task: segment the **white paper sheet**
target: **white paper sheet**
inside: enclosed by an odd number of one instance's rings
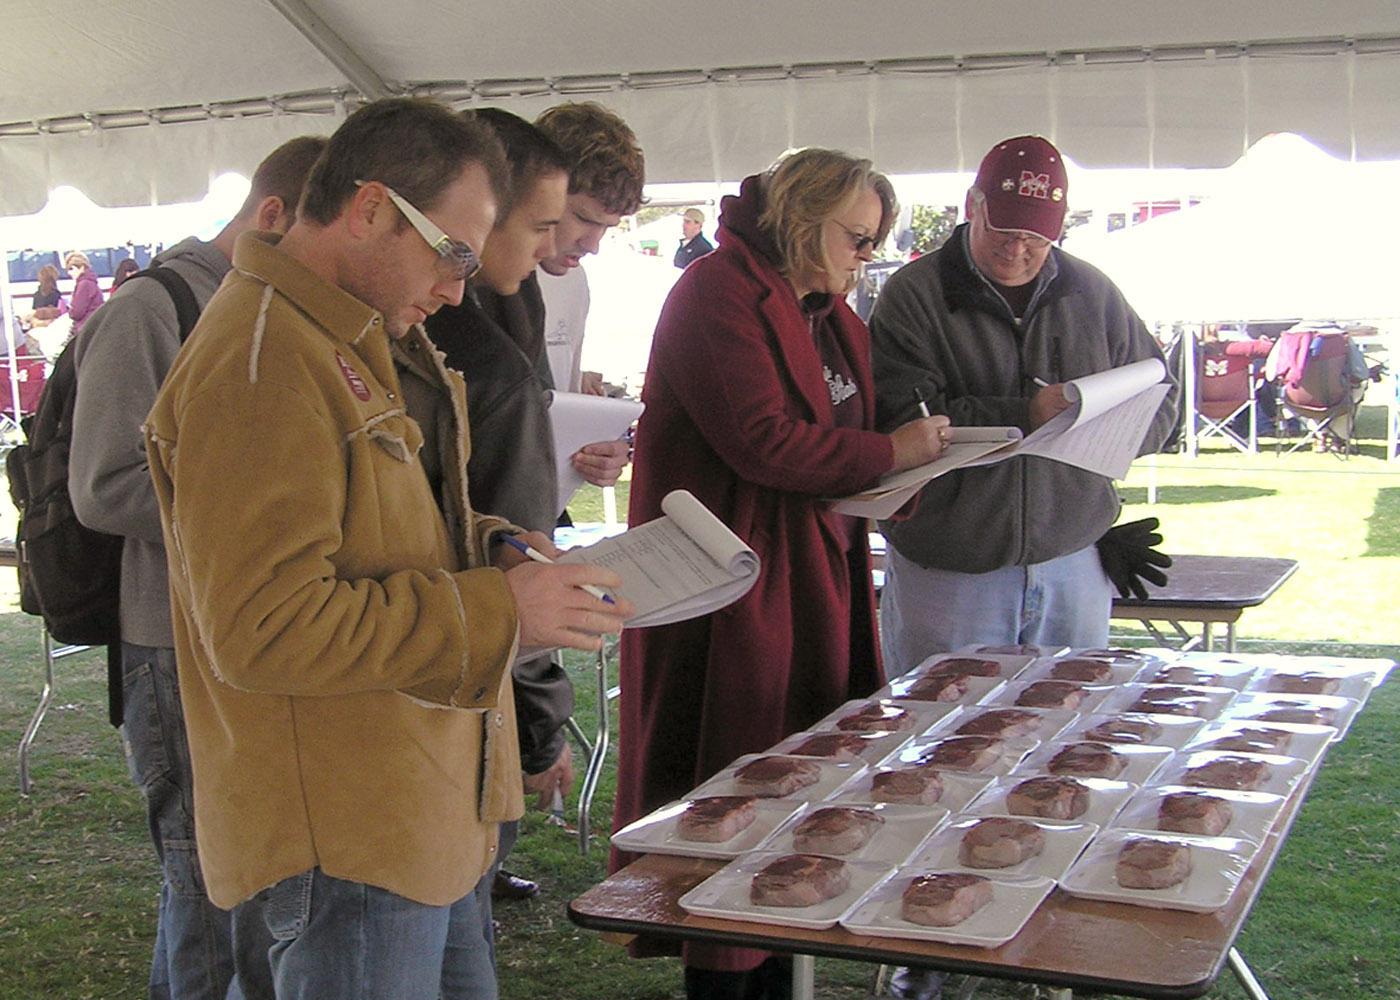
[[[835,500],[832,509],[840,513],[877,519],[888,518],[901,508],[929,481],[959,468],[972,464],[983,464],[975,460],[990,456],[1000,456],[1003,450],[1015,445],[1021,436],[1019,429],[1013,427],[951,428],[952,436],[942,454],[935,461],[883,477],[876,486],[864,492]]]
[[[759,556],[686,490],[675,490],[662,500],[664,516],[585,548],[572,550],[558,561],[566,563],[594,563],[611,569],[624,579],[618,593],[637,605],[637,613],[625,623],[629,627],[643,627],[685,620],[722,608],[743,596],[755,584],[760,566]]]
[[[952,427],[948,446],[936,461],[883,477],[876,486],[861,493],[832,500],[832,509],[841,513],[878,519],[888,518],[906,504],[927,482],[958,469],[990,465],[1016,456],[1033,455],[1070,464],[1117,480],[1125,477],[1169,388],[1162,363],[1153,358],[1070,381],[1064,386],[1069,407],[1024,438],[1015,427]]]
[[[1153,418],[1171,386],[1163,381],[1166,369],[1158,359],[1153,358],[1067,382],[1064,392],[1071,405],[1006,452],[967,462],[969,466],[985,465],[1012,456],[1032,455],[1056,460],[1116,479],[1126,476]]]
[[[556,391],[551,394],[549,413],[554,445],[558,486],[558,510],[562,511],[586,480],[573,467],[570,460],[579,449],[588,444],[620,439],[643,412],[644,404],[634,400]]]

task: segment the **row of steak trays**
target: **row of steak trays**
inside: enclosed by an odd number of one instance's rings
[[[1119,650],[1060,651],[1032,648],[987,647],[931,658],[868,699],[848,702],[806,732],[788,737],[765,753],[746,755],[683,798],[618,831],[613,844],[630,851],[727,859],[732,862],[680,899],[694,914],[817,929],[841,923],[853,932],[992,947],[1010,941],[1057,884],[1076,896],[1206,913],[1225,906],[1293,789],[1345,731],[1389,662]]]

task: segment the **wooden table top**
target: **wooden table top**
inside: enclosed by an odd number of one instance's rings
[[[902,965],[923,965],[948,971],[1155,998],[1199,997],[1213,985],[1321,765],[1321,761],[1293,793],[1229,903],[1216,913],[1202,914],[1080,899],[1056,888],[1013,940],[994,949],[858,935],[839,927],[817,931],[689,915],[679,907],[678,898],[724,865],[719,861],[649,855],[613,875],[568,904],[569,918],[585,929],[696,939],[782,951]]]
[[[1148,596],[1144,601],[1134,597],[1115,599],[1113,604],[1115,616],[1126,609],[1159,609],[1165,607],[1228,610],[1240,610],[1262,604],[1298,569],[1297,560],[1265,557],[1193,555],[1173,555],[1173,566],[1167,571],[1168,579],[1166,586],[1158,587],[1148,584]]]

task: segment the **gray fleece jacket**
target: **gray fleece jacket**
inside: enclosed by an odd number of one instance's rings
[[[138,279],[125,282],[87,322],[75,342],[77,389],[69,470],[69,490],[77,517],[91,528],[124,537],[120,603],[120,623],[123,642],[152,647],[173,647],[170,600],[161,521],[148,466],[142,427],[180,347],[178,319],[170,294],[154,280]],[[201,311],[232,267],[227,257],[211,244],[189,237],[156,258],[187,281]]]
[[[1162,354],[1151,334],[1113,283],[1096,268],[1053,247],[1053,269],[1022,318],[1016,319],[1004,299],[974,270],[967,252],[965,224],[939,250],[910,263],[892,275],[877,300],[870,322],[879,429],[890,430],[917,416],[916,388],[933,414],[947,414],[956,426],[1016,426],[1029,433],[1029,401],[1038,379],[1053,384]],[[1024,457],[946,475],[926,485],[910,518],[881,524],[882,531],[900,554],[922,566],[964,573],[981,573],[1008,566],[1034,564],[1075,552],[1096,541],[1118,516],[1120,503],[1111,479],[1045,458]],[[1139,454],[1158,451],[1174,426],[1178,388],[1173,384],[1148,430]]]

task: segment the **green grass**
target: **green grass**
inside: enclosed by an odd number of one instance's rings
[[[126,777],[119,741],[105,720],[105,665],[98,655],[61,660],[54,706],[40,731],[32,765],[35,793],[25,800],[16,793],[13,769],[0,779],[0,1000],[77,1000],[142,997],[153,932],[158,873],[138,795]],[[1400,578],[1400,466],[1380,462],[1369,445],[1345,463],[1329,455],[1247,456],[1212,449],[1194,461],[1172,456],[1138,464],[1126,485],[1127,517],[1159,516],[1171,551],[1285,556],[1301,560],[1300,572],[1265,605],[1247,612],[1239,627],[1247,648],[1400,657],[1395,581]],[[1394,682],[1377,691],[1346,741],[1332,752],[1237,944],[1275,998],[1380,1000],[1400,996],[1400,764],[1394,751],[1400,731],[1400,685]],[[531,813],[511,867],[545,884],[540,898],[499,907],[502,996],[509,1000],[552,998],[654,1000],[682,995],[675,960],[630,961],[621,949],[569,924],[563,906],[605,876],[606,844],[600,837],[582,858],[575,838]],[[14,748],[38,696],[40,672],[37,626],[15,610],[10,575],[2,575],[0,594],[0,744]],[[856,962],[818,961],[818,995],[826,1000],[855,1000],[865,995],[872,969]],[[591,732],[595,710],[591,662],[573,654],[567,661],[578,691],[580,722]],[[610,762],[595,803],[595,826],[607,826],[615,776]],[[592,490],[573,505],[575,520],[602,520],[601,497]],[[1234,1000],[1245,996],[1227,972],[1208,998]],[[981,995],[996,998],[1022,995],[993,983]],[[1146,506],[1148,486],[1155,479],[1160,502]],[[618,490],[618,508],[626,516],[626,482]]]

